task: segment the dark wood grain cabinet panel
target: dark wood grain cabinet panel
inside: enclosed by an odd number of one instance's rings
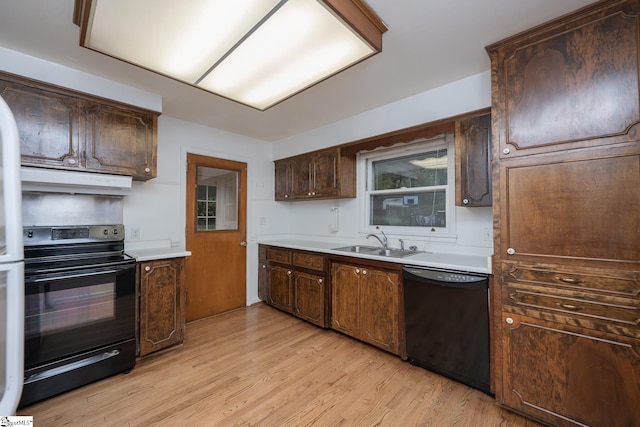
[[[157,113],[47,84],[7,74],[0,74],[0,93],[15,114],[20,136],[22,165],[92,172],[127,175],[139,180],[147,180],[157,175]]]
[[[327,260],[325,255],[259,244],[258,287],[259,298],[268,304],[323,328],[328,327],[329,315],[327,273]]]
[[[511,314],[503,314],[504,326],[503,358],[505,365],[505,373],[503,377],[504,403],[510,407],[529,414],[552,425],[567,426],[619,427],[636,425],[640,415],[640,340],[540,320]]]
[[[356,179],[355,154],[346,154],[339,148],[331,148],[275,161],[275,200],[287,201],[313,199],[356,198]]]
[[[395,354],[401,354],[400,337],[399,305],[400,286],[400,276],[398,272],[384,270],[364,264],[360,265],[353,265],[334,262],[332,266],[332,328],[358,339]]]
[[[639,6],[636,1],[605,1],[577,13],[490,47],[489,51],[495,63],[494,86],[502,89],[494,92],[494,112],[498,111],[499,131],[497,136],[500,157],[509,157],[634,141],[638,138],[638,125],[640,121],[640,98],[638,72],[640,65],[638,43],[640,35],[638,23]]]
[[[96,104],[92,104],[87,107],[87,130],[89,134],[88,143],[86,147],[86,167],[93,170],[130,175],[143,179],[147,179],[156,176],[156,157],[157,125],[155,116],[128,109]]]
[[[491,159],[491,116],[489,112],[478,116],[456,120],[455,137],[456,169],[456,205],[472,207],[479,206],[491,206],[492,202]]]
[[[494,236],[492,329],[493,363],[492,370],[496,400],[500,404],[554,426],[631,426],[640,420],[640,213],[639,61],[640,2],[636,0],[604,0],[488,47],[492,63],[492,158]]]
[[[621,261],[640,266],[640,215],[634,214],[640,211],[640,154],[633,154],[636,149],[622,151],[611,149],[594,156],[597,152],[589,151],[568,157],[564,155],[550,155],[543,158],[525,158],[499,164],[502,201],[500,223],[502,256],[512,259],[536,258],[542,261],[590,265],[597,264],[619,269]]]
[[[173,258],[171,259],[142,262],[137,263],[140,299],[139,318],[139,355],[142,356],[182,343],[184,336],[185,319],[184,312],[184,258]]]
[[[23,164],[33,164],[54,167],[76,169],[81,166],[80,134],[84,131],[84,120],[82,120],[82,103],[76,98],[53,91],[29,86],[10,80],[0,79],[0,93],[12,110],[18,127],[20,140],[21,154]]]
[[[269,265],[267,268],[267,276],[269,291],[269,303],[274,306],[288,312],[292,312],[293,308],[293,270],[289,267],[284,267],[276,265]]]
[[[293,307],[293,311],[295,315],[317,325],[324,326],[326,314],[325,281],[325,277],[317,274],[310,274],[306,272],[299,271],[295,271],[293,281],[293,292],[294,296]]]

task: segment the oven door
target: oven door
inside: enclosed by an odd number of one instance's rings
[[[107,266],[86,268],[43,275],[26,275],[25,280],[25,370],[111,344],[135,338],[135,262],[124,262]]]

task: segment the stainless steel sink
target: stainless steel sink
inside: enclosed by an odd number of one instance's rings
[[[371,246],[355,245],[343,247],[334,248],[334,250],[349,252],[383,256],[390,257],[395,257],[400,258],[420,253],[423,251],[410,251],[399,249],[386,249],[378,247]]]
[[[381,248],[374,246],[352,245],[354,246],[351,246],[335,248],[332,250],[344,251],[348,252],[363,253],[371,254],[380,250],[381,250]]]

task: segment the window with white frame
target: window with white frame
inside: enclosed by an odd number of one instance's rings
[[[455,172],[453,160],[453,136],[443,135],[439,137],[410,144],[362,153],[360,159],[366,185],[364,189],[363,208],[365,220],[365,231],[371,231],[377,227],[400,233],[417,233],[424,235],[425,229],[431,235],[447,236],[454,233],[453,220],[454,210]]]

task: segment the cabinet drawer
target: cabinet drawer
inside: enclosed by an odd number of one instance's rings
[[[508,283],[508,291],[504,298],[503,304],[524,308],[546,311],[565,316],[574,317],[583,316],[595,320],[620,323],[629,326],[640,326],[640,302],[636,299],[606,296],[581,292],[574,292],[561,290],[556,292],[550,292],[543,287],[527,286],[520,286]]]
[[[291,264],[291,251],[283,249],[267,248],[267,258],[268,260],[286,264]]]
[[[324,270],[324,256],[320,255],[306,253],[294,252],[293,255],[293,265],[299,267],[322,271]]]
[[[636,298],[640,297],[640,271],[630,271],[582,268],[578,271],[551,265],[532,265],[503,262],[503,281],[526,284],[551,286],[553,288],[573,289],[583,291],[605,292],[614,295]]]

